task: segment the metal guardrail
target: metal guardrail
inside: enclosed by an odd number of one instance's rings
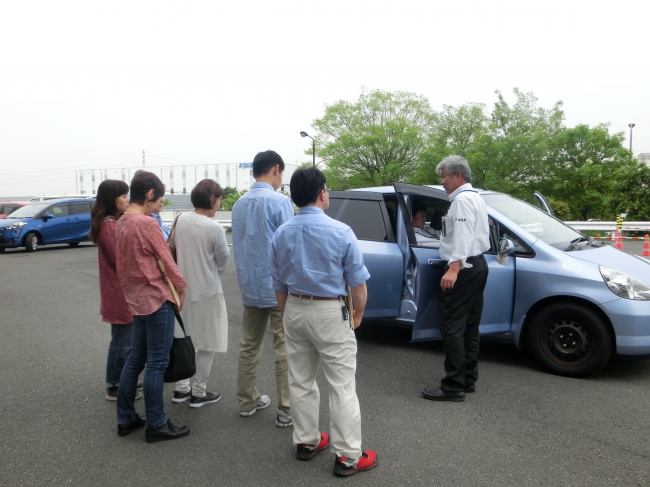
[[[616,221],[565,221],[564,223],[579,231],[616,231]],[[624,221],[622,225],[622,231],[650,231],[650,222],[626,222]]]

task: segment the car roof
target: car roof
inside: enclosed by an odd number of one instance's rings
[[[0,201],[0,205],[12,205],[10,204],[19,205],[26,205],[30,203],[27,201]]]
[[[375,192],[385,194],[394,194],[395,190],[393,186],[379,186],[381,187],[359,188],[351,189],[348,191],[362,191]],[[480,194],[502,194],[504,193],[478,188],[473,188]],[[444,191],[443,187],[440,185],[416,185],[419,186],[426,187],[439,190]]]
[[[31,202],[30,204],[40,203],[41,204],[51,204],[64,203],[79,202],[83,203],[94,202],[96,198],[63,198],[59,199],[55,199]]]

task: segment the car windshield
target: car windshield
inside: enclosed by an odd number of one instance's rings
[[[535,207],[525,202],[503,194],[487,194],[482,196],[488,205],[501,213],[544,242],[558,249],[565,250],[570,243],[576,239],[582,237],[582,235],[560,221]]]
[[[33,218],[39,213],[50,205],[52,203],[35,203],[29,204],[18,209],[5,218],[12,219]]]

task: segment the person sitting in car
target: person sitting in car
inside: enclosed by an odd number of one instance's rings
[[[417,243],[420,245],[429,245],[434,243],[439,244],[438,236],[434,233],[435,231],[429,227],[425,229],[425,226],[427,214],[427,208],[421,200],[414,199],[411,206],[412,216],[412,224],[415,234]]]

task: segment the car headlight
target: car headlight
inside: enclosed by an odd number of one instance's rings
[[[23,228],[23,227],[28,224],[25,222],[17,222],[4,227],[4,229],[9,230],[19,230]]]
[[[602,277],[609,288],[614,294],[627,299],[638,300],[650,300],[650,287],[642,282],[636,279],[618,271],[603,266],[599,266]]]

